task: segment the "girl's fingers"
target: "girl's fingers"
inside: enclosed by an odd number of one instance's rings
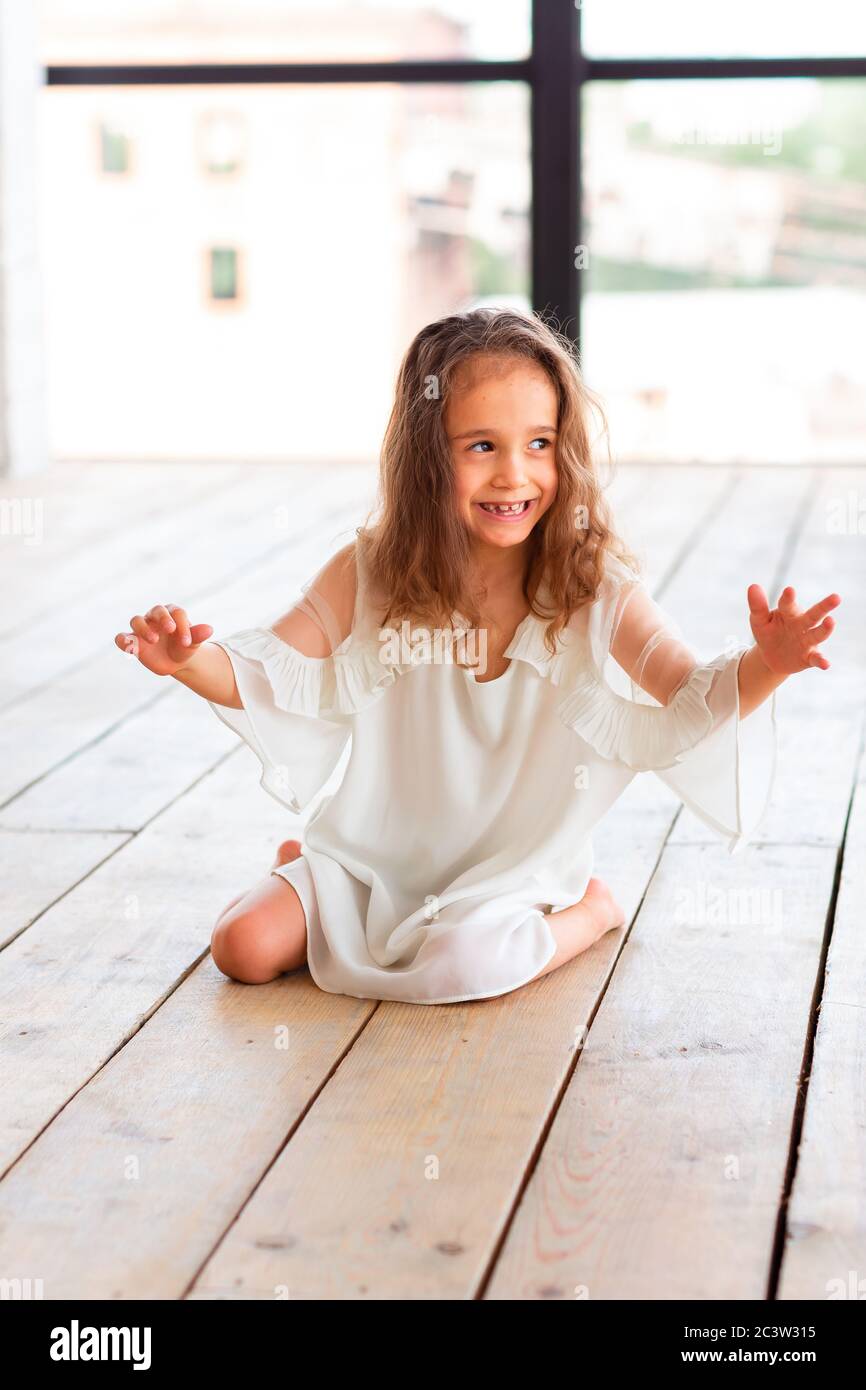
[[[136,615],[130,621],[130,627],[135,634],[144,640],[153,643],[159,641],[159,634],[147,621],[142,615]]]
[[[805,618],[809,626],[816,624],[822,617],[841,602],[841,597],[836,593],[831,593],[808,609],[802,616]]]
[[[825,640],[833,631],[835,627],[835,621],[831,616],[827,616],[820,625],[808,630],[808,638],[812,643],[816,643]]]
[[[144,615],[135,615],[130,621],[131,633],[117,635],[114,642],[123,650],[138,655],[139,651],[137,643],[142,640],[153,644],[158,642],[162,636],[171,637],[182,646],[188,647],[206,640],[214,630],[209,624],[199,624],[192,630],[185,610],[181,606],[156,604]]]
[[[161,628],[164,633],[169,634],[174,633],[176,624],[174,620],[165,605],[155,605],[146,616],[147,620],[153,625]]]
[[[824,656],[817,652],[812,652],[807,659],[807,666],[814,667],[825,670],[829,668],[830,664]]]
[[[767,597],[762,587],[756,583],[749,586],[747,590],[747,599],[752,618],[765,619],[769,617],[769,606]]]
[[[792,615],[796,607],[796,597],[795,590],[790,586],[786,586],[780,595],[778,603],[779,610],[787,616]]]
[[[168,605],[168,609],[176,625],[176,637],[180,644],[186,646],[191,645],[190,624],[185,610],[178,606],[172,605]]]

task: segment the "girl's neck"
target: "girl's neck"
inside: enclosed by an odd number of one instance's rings
[[[488,597],[504,598],[522,595],[527,565],[527,555],[525,546],[503,548],[485,547],[483,551],[475,550],[473,557],[473,578],[482,593],[486,591]]]

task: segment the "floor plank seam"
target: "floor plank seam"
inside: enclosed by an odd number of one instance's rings
[[[233,1216],[193,1273],[189,1281],[180,1294],[177,1301],[186,1301],[204,1271],[230,1233],[281,1156],[326,1087],[338,1071],[385,1001],[370,1001],[375,1005],[361,1022],[318,1085],[309,1097],[280,1145],[262,1171]]]
[[[569,1063],[544,1122],[513,1201],[475,1294],[474,1301],[482,1301],[495,1272],[496,1266],[527,1190],[540,1160],[551,1129],[576,1072],[583,1049],[590,1036],[592,1026],[614,977],[625,947],[637,922],[664,855],[675,826],[683,809],[681,805],[673,815],[626,931],[610,964],[607,976],[592,1007],[587,1021],[584,1040]]]
[[[130,832],[118,832],[104,831],[100,833],[126,833],[127,837],[122,843],[116,846],[103,858],[66,889],[55,899],[46,905],[14,936],[0,946],[0,952],[41,919],[47,912],[115,856],[136,840],[140,835],[184,797],[191,793],[201,782],[219,769],[225,762],[243,752],[243,747],[228,749],[213,766],[206,768],[186,787],[181,790],[143,822],[137,830]],[[22,830],[17,833],[43,833],[37,830],[30,831]],[[96,833],[89,830],[68,833]]]
[[[787,1212],[796,1177],[820,1012],[826,977],[826,965],[832,938],[851,815],[860,779],[866,741],[866,719],[861,726],[861,736],[841,843],[838,848],[832,887],[826,914],[824,932],[810,1007],[802,1062],[798,1079],[792,1119],[789,1151],[771,1254],[766,1296],[771,1302],[776,1300],[784,1260],[787,1229]]]
[[[137,1021],[93,1072],[88,1075],[47,1119],[26,1145],[0,1173],[0,1182],[4,1181],[7,1177],[25,1157],[46,1131],[78,1096],[112,1061],[143,1028],[155,1014],[176,991],[211,952],[208,946],[200,954]]]

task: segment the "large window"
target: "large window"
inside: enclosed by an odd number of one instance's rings
[[[530,0],[182,0],[39,0],[42,56],[45,63],[141,63],[306,61],[313,62],[470,58],[522,58],[530,52]]]
[[[609,403],[614,444],[625,457],[781,462],[819,459],[844,462],[862,459],[866,448],[866,355],[861,348],[866,299],[866,82],[792,80],[772,82],[718,81],[591,83],[585,91],[584,124],[586,294],[582,326],[586,374]]]
[[[372,459],[378,456],[400,357],[414,332],[436,316],[484,301],[529,305],[529,119],[526,87],[511,83],[448,85],[271,85],[51,88],[44,94],[42,220],[53,444],[63,457]],[[217,107],[243,116],[245,156],[237,173],[219,178],[202,166],[202,118]],[[97,176],[88,132],[99,112],[105,112],[135,140],[137,171],[120,182]]]
[[[866,11],[860,3],[844,0],[727,0],[716,5],[695,0],[582,0],[582,42],[584,51],[593,58],[687,58],[861,56],[866,52]]]
[[[43,227],[53,446],[62,457],[375,458],[386,425],[397,363],[415,330],[439,315],[486,302],[543,310],[578,341],[588,380],[606,398],[616,456],[643,459],[862,461],[866,449],[860,325],[864,310],[866,12],[844,0],[732,0],[714,8],[684,0],[255,0],[38,0],[47,89],[43,95]],[[92,132],[109,132],[95,161]]]

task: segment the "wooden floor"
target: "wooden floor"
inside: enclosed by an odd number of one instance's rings
[[[622,531],[645,555],[651,587],[705,654],[749,638],[745,587],[794,584],[803,600],[842,593],[828,671],[795,676],[778,693],[779,768],[774,798],[756,841],[735,858],[650,774],[638,778],[594,836],[599,868],[627,908],[628,925],[561,970],[498,1000],[434,1007],[365,1001],[320,993],[305,970],[260,988],[228,983],[207,953],[212,923],[227,901],[266,874],[276,843],[302,827],[259,787],[255,757],[190,690],[152,677],[114,646],[114,634],[153,602],[180,601],[219,635],[274,620],[362,517],[374,480],[365,470],[261,467],[67,465],[0,491],[42,503],[42,533],[34,544],[8,527],[0,539],[0,776],[2,1100],[0,1107],[0,1279],[41,1280],[44,1298],[271,1299],[824,1299],[866,1275],[866,791],[863,752],[866,634],[866,534],[833,531],[833,506],[866,509],[866,469],[621,468],[610,491]]]

